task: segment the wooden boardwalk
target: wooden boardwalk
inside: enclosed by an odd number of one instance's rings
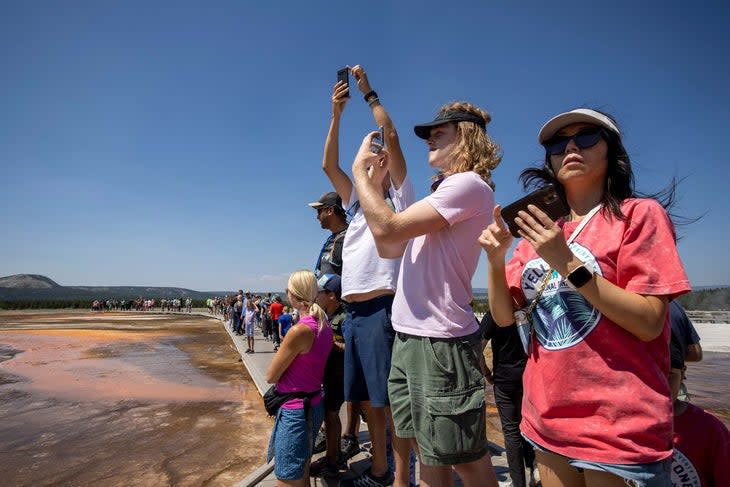
[[[265,373],[274,355],[273,345],[270,341],[265,341],[260,331],[256,330],[255,343],[255,353],[251,354],[244,353],[247,348],[245,336],[236,336],[219,316],[214,316],[220,319],[222,326],[229,335],[235,347],[241,356],[242,361],[261,395],[270,387],[265,380]],[[367,450],[371,446],[366,423],[362,423],[359,438],[362,449],[360,453],[349,460],[349,469],[338,479],[328,480],[321,478],[312,478],[312,484],[317,486],[336,487],[340,485],[340,480],[355,477],[370,466],[370,456]],[[235,487],[273,487],[276,483],[276,479],[273,473],[274,461],[263,465],[235,485]],[[497,477],[501,484],[507,484],[509,479],[506,458],[503,449],[490,441],[491,458],[497,473]],[[343,407],[341,413],[341,418],[344,425],[345,419],[345,408]],[[315,455],[315,459],[324,454],[323,453]],[[210,314],[200,313],[212,318]],[[456,486],[460,485],[457,478]]]

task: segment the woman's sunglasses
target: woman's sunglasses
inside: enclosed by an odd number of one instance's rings
[[[564,153],[567,146],[572,139],[580,149],[585,149],[593,146],[597,144],[601,137],[603,132],[602,129],[596,127],[592,127],[580,131],[570,136],[556,136],[549,139],[543,143],[548,155],[559,155]]]

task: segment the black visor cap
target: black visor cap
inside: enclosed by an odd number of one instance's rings
[[[484,120],[480,117],[469,113],[458,111],[449,111],[438,114],[434,120],[425,124],[415,125],[414,130],[415,134],[420,138],[425,139],[429,138],[431,129],[436,126],[442,125],[447,123],[465,121],[472,122],[478,125],[483,129],[486,130],[486,125]]]

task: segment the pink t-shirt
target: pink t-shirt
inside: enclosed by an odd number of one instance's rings
[[[449,224],[445,228],[415,238],[409,241],[402,259],[397,288],[392,309],[392,325],[396,331],[418,336],[449,338],[464,336],[474,333],[479,329],[470,304],[473,298],[471,282],[480,254],[480,247],[477,240],[481,232],[491,222],[494,203],[493,190],[475,173],[470,171],[452,175],[443,180],[436,191],[425,199]]]
[[[276,384],[277,391],[284,393],[291,392],[312,392],[321,388],[326,362],[333,344],[333,332],[327,323],[318,333],[318,323],[314,317],[306,315],[299,320],[298,324],[305,324],[315,333],[315,339],[309,352],[297,355]],[[303,409],[303,399],[293,399],[283,404],[282,409]],[[321,400],[321,394],[311,399],[311,405],[317,405]]]
[[[730,475],[730,433],[723,423],[717,418],[698,407],[692,404],[687,404],[687,409],[680,415],[674,417],[674,429],[673,444],[675,448],[672,463],[672,487],[718,487],[727,482]]]
[[[533,313],[535,331],[525,372],[521,430],[527,437],[550,450],[571,458],[608,463],[631,464],[659,461],[671,457],[672,411],[668,382],[670,329],[668,317],[660,337],[645,343],[611,321],[554,273]],[[583,261],[591,264],[599,275],[620,287],[634,293],[674,297],[691,289],[676,248],[672,225],[665,211],[656,201],[649,199],[630,199],[621,204],[626,220],[607,219],[601,211],[595,215],[570,245],[571,250]],[[512,293],[520,300],[530,303],[548,267],[527,241],[519,242],[507,267],[507,278]],[[567,239],[579,222],[568,222],[562,226]]]

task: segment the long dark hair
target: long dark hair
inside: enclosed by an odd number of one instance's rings
[[[645,194],[636,191],[633,171],[630,158],[622,142],[620,134],[613,131],[600,127],[602,138],[606,141],[608,149],[607,154],[608,164],[602,200],[604,215],[612,215],[621,220],[626,219],[621,210],[621,205],[624,200],[631,198],[651,198],[657,200],[668,213],[673,222],[678,218],[684,222],[686,218],[673,215],[670,210],[674,206],[677,181],[674,177],[668,186],[659,192],[651,194]],[[552,169],[550,161],[550,154],[546,153],[542,167],[536,167],[528,168],[522,171],[519,178],[525,189],[541,187],[549,183],[554,185],[564,200],[565,198],[564,187],[559,183]],[[618,127],[616,120],[609,114],[595,109],[591,109],[606,116]]]

